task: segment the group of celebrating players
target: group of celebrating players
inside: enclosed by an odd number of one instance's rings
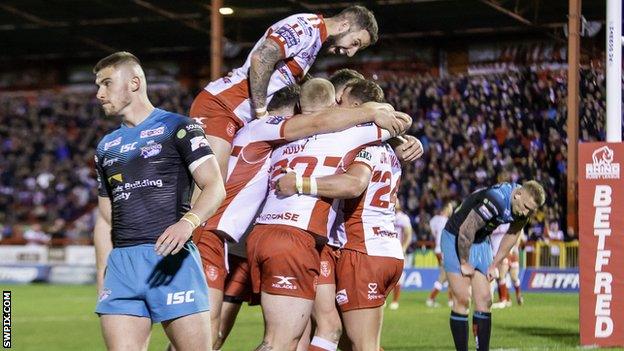
[[[395,209],[402,162],[412,162],[424,153],[417,138],[405,134],[413,120],[385,103],[382,88],[353,70],[339,70],[328,80],[306,75],[323,46],[330,53],[351,56],[377,41],[378,31],[374,15],[364,7],[353,6],[328,19],[316,14],[296,14],[272,25],[253,48],[243,66],[206,86],[192,104],[189,119],[154,107],[147,97],[146,79],[138,59],[128,52],[119,52],[102,59],[94,68],[99,99],[107,116],[122,116],[121,126],[101,139],[95,157],[99,186],[99,207],[94,236],[97,258],[99,299],[96,307],[108,349],[147,349],[152,323],[161,322],[174,350],[220,350],[232,327],[242,301],[261,305],[264,318],[264,336],[256,350],[335,350],[339,349],[379,351],[384,302],[402,274],[404,245],[395,226]],[[530,181],[522,185],[505,183],[471,194],[453,214],[441,235],[442,254],[454,300],[450,323],[457,350],[466,350],[468,337],[467,313],[471,295],[475,298],[474,328],[479,351],[489,349],[490,300],[482,286],[496,275],[490,264],[497,264],[534,209],[545,201],[540,184]],[[502,223],[512,223],[495,258],[482,244],[495,227]]]

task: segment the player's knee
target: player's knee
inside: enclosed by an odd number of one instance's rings
[[[459,293],[454,291],[453,294],[453,301],[455,305],[460,306],[466,308],[468,308],[470,303],[470,294],[467,292],[463,292]]]

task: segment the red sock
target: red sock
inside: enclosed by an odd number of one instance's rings
[[[514,285],[515,292],[516,296],[520,296],[521,294],[521,288],[519,284],[518,285]]]
[[[505,283],[501,283],[500,285],[499,283],[499,290],[500,300],[503,301],[508,301],[509,299],[508,291],[507,287]]]
[[[393,302],[398,302],[398,301],[400,297],[401,290],[401,286],[398,284],[397,284],[394,289],[393,296]]]

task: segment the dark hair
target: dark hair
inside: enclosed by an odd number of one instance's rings
[[[273,94],[272,98],[267,107],[267,111],[272,111],[280,109],[287,107],[293,107],[299,102],[300,90],[300,85],[289,85],[279,90]]]
[[[351,6],[345,9],[336,16],[340,18],[346,19],[353,25],[355,25],[358,29],[362,29],[366,30],[369,34],[371,39],[370,42],[370,46],[376,43],[378,39],[378,26],[377,22],[373,13],[365,7],[358,5],[354,5],[356,6]]]
[[[93,73],[97,74],[101,70],[107,67],[113,67],[130,62],[134,62],[140,66],[141,65],[140,61],[136,56],[129,52],[124,51],[120,51],[112,54],[102,59],[95,65],[93,69]]]
[[[365,80],[364,76],[355,70],[346,68],[337,71],[329,77],[329,81],[333,84],[336,89],[339,87],[347,84],[354,80],[359,80],[357,79]]]
[[[358,80],[348,84],[346,88],[351,88],[350,93],[349,91],[350,96],[359,100],[363,103],[370,102],[376,102],[381,103],[385,102],[384,93],[381,87],[376,83],[372,81],[368,80]]]

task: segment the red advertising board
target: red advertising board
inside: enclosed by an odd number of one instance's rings
[[[578,181],[580,257],[580,340],[582,345],[615,346],[624,346],[624,174],[622,174],[620,165],[624,164],[624,143],[580,143],[579,148]]]

